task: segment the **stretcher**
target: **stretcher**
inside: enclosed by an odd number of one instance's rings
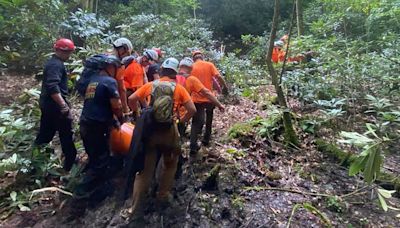
[[[133,133],[135,125],[131,123],[125,123],[121,125],[120,129],[113,128],[111,132],[110,138],[110,142],[111,150],[114,154],[122,155],[126,155],[128,154],[131,143]]]

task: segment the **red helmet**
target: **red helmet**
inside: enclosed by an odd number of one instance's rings
[[[72,40],[64,38],[60,38],[55,42],[53,47],[56,49],[58,49],[64,51],[73,51],[75,50],[75,46]]]

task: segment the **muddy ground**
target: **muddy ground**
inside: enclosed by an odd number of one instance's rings
[[[339,165],[338,161],[316,150],[313,139],[305,135],[301,136],[302,143],[300,148],[288,150],[277,142],[267,141],[256,136],[249,137],[247,142],[228,139],[227,134],[229,128],[235,123],[245,121],[258,116],[266,117],[266,111],[260,110],[258,105],[244,98],[240,98],[227,104],[225,113],[215,111],[213,141],[210,147],[202,149],[202,158],[198,161],[185,162],[183,174],[174,186],[174,201],[170,208],[159,212],[155,207],[153,198],[148,199],[145,220],[131,224],[120,216],[121,210],[125,208],[116,196],[107,199],[95,208],[91,208],[77,218],[71,219],[69,212],[75,205],[68,204],[70,198],[57,192],[41,194],[39,202],[30,212],[17,212],[5,220],[0,222],[0,227],[162,227],[286,227],[291,216],[291,227],[324,227],[330,224],[335,227],[400,227],[400,219],[395,217],[400,213],[392,210],[385,212],[380,208],[370,190],[359,177],[349,177],[347,169]],[[3,105],[9,102],[12,92],[23,88],[11,89],[6,85],[7,90],[1,89],[0,100]],[[210,183],[208,176],[213,168],[217,169],[220,167],[215,183]],[[398,197],[390,200],[392,205],[399,207],[400,203]],[[30,87],[38,83],[30,79],[25,85]],[[0,79],[8,85],[14,77]],[[121,191],[124,186],[116,182],[116,188]],[[353,192],[348,198],[335,198]],[[187,145],[184,145],[185,156],[187,153]],[[363,190],[355,192],[358,188]]]

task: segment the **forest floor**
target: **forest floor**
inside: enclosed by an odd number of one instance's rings
[[[89,209],[77,219],[70,220],[68,212],[74,206],[67,203],[69,198],[57,192],[40,194],[41,200],[28,212],[16,212],[5,220],[0,222],[0,227],[163,227],[286,227],[291,217],[291,227],[323,227],[331,225],[335,227],[400,227],[400,221],[395,210],[384,212],[375,200],[371,200],[371,186],[366,186],[360,177],[349,177],[347,169],[339,164],[337,160],[317,150],[312,137],[301,135],[301,147],[294,149],[288,149],[278,142],[264,140],[252,135],[245,140],[229,139],[226,132],[236,123],[246,121],[258,116],[266,117],[267,112],[260,109],[256,103],[244,98],[239,98],[226,104],[226,113],[215,111],[213,134],[213,143],[207,148],[202,148],[202,161],[186,162],[183,167],[183,173],[174,186],[174,200],[171,207],[163,211],[155,210],[151,197],[147,205],[145,220],[140,223],[130,224],[119,215],[123,207],[116,196],[110,197],[94,208]],[[1,77],[1,82],[6,86],[0,89],[0,101],[2,105],[8,104],[23,87],[28,88],[39,85],[35,80],[28,79],[26,83],[16,83],[15,77]],[[209,177],[211,170],[219,170],[216,181],[210,181]],[[391,205],[400,205],[398,197],[390,199]],[[60,186],[62,181],[49,183],[49,186]],[[123,186],[116,183],[117,190],[123,190]],[[188,145],[184,144],[185,156]]]

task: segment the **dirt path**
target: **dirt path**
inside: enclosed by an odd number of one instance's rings
[[[67,211],[73,206],[65,202],[66,197],[56,193],[42,195],[38,205],[29,212],[18,212],[2,223],[0,227],[155,227],[286,227],[293,209],[297,208],[292,217],[292,227],[323,227],[330,223],[336,227],[399,227],[400,223],[393,211],[385,213],[377,206],[376,202],[370,200],[370,191],[362,191],[343,200],[333,196],[347,194],[365,186],[359,178],[348,177],[346,169],[338,165],[337,162],[323,155],[315,149],[311,138],[302,137],[302,147],[298,150],[288,150],[278,143],[271,143],[255,136],[244,143],[238,140],[227,140],[227,131],[235,123],[249,120],[257,116],[266,116],[265,112],[258,109],[257,105],[245,99],[239,99],[239,103],[228,105],[225,113],[216,112],[214,126],[214,142],[210,147],[203,150],[202,162],[186,163],[182,177],[177,181],[174,191],[174,201],[172,207],[163,211],[156,211],[152,198],[147,205],[145,221],[131,225],[121,217],[120,212],[124,207],[119,204],[116,197],[109,198],[95,208],[89,209],[77,219],[69,220]],[[211,184],[206,181],[211,171],[220,168],[215,183]],[[399,199],[395,198],[390,201],[395,205],[399,205]],[[331,197],[323,196],[317,194],[333,195]],[[187,153],[187,144],[184,149]],[[117,184],[117,189],[122,187]]]

